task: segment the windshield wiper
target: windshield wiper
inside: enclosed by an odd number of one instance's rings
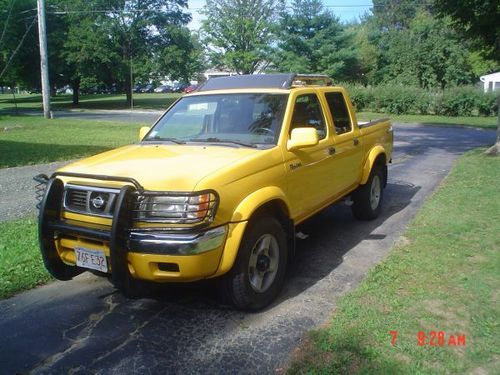
[[[168,137],[164,138],[159,136],[155,136],[152,138],[146,139],[146,141],[165,141],[172,142],[178,144],[184,144],[187,142],[174,138],[170,138]]]
[[[247,143],[239,141],[237,141],[229,139],[221,139],[214,137],[208,137],[210,138],[200,139],[191,139],[188,141],[193,142],[197,142],[218,143],[229,143],[251,148],[257,148],[259,147],[255,144]]]

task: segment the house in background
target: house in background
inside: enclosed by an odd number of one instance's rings
[[[493,73],[486,75],[480,77],[480,81],[483,82],[484,88],[484,92],[493,91],[500,89],[500,72],[495,72],[497,73]]]

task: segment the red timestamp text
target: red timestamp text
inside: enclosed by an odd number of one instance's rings
[[[447,334],[443,331],[431,331],[429,332],[419,331],[417,335],[417,346],[437,346],[441,347],[446,346],[466,346],[466,334]]]
[[[448,334],[444,331],[432,331],[428,332],[420,331],[417,334],[417,346],[451,347],[460,346],[466,347],[466,334]],[[395,345],[397,341],[398,337],[398,331],[390,331],[391,339],[391,345]]]

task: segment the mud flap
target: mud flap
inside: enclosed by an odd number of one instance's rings
[[[60,217],[61,208],[64,190],[64,185],[62,181],[56,178],[51,178],[47,183],[45,194],[40,206],[38,222],[38,230],[40,247],[44,264],[47,269],[52,276],[59,280],[70,280],[75,276],[83,272],[84,270],[75,266],[66,265],[60,258],[55,245],[55,232],[50,226],[50,222],[58,221]]]

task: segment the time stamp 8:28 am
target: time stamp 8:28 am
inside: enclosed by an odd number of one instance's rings
[[[430,332],[419,331],[416,336],[416,342],[417,346],[449,347],[454,347],[458,346],[465,347],[466,345],[466,334],[448,334],[444,331],[428,331]],[[391,343],[393,346],[396,345],[398,337],[398,331],[390,331],[391,339]]]

